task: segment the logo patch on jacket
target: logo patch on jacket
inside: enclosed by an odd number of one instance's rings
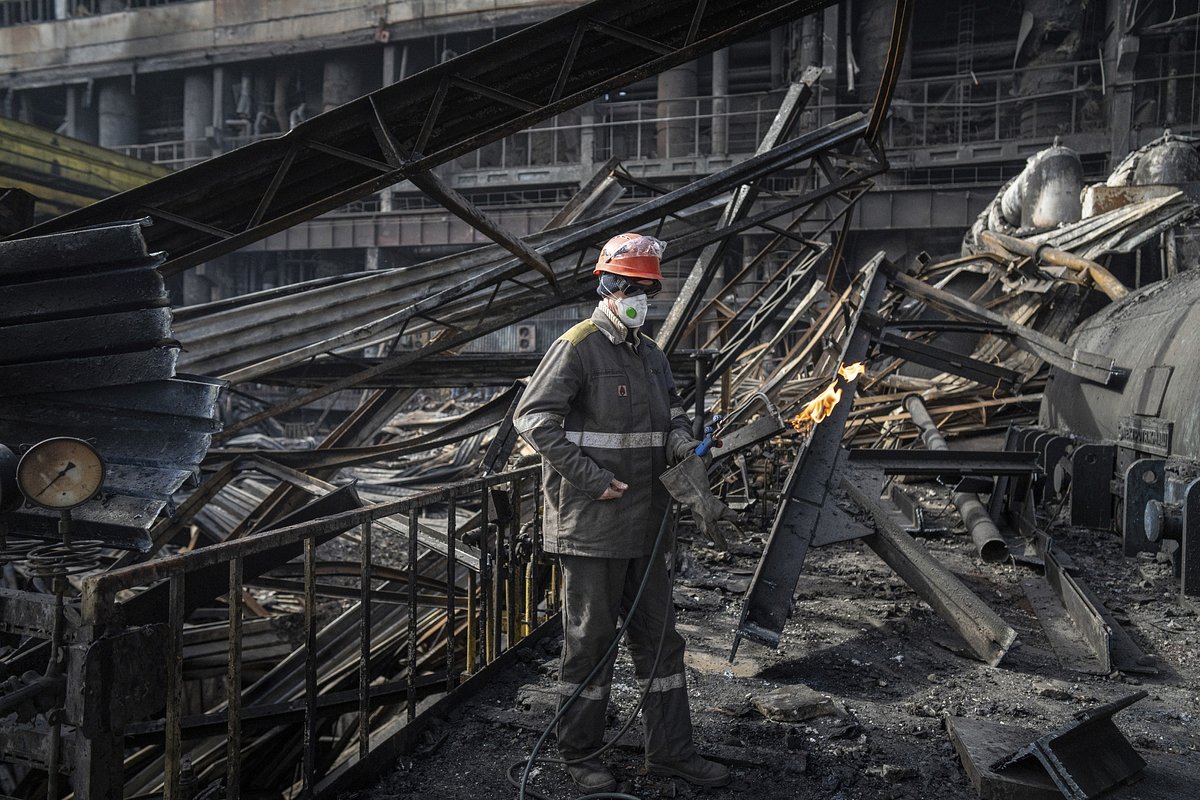
[[[628,397],[628,392],[627,385],[623,384],[619,384],[617,388],[617,395],[620,397]]]

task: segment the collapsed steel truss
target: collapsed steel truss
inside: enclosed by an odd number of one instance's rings
[[[667,0],[650,4],[633,0],[599,0],[560,15],[341,106],[304,123],[280,138],[260,141],[23,232],[28,236],[149,215],[156,222],[148,237],[152,248],[169,254],[161,271],[170,276],[413,176],[427,175],[431,168],[600,95],[831,4],[832,0]]]
[[[253,353],[214,369],[233,382],[266,381],[313,359],[346,368],[289,400],[230,423],[222,438],[345,389],[380,386],[306,458],[230,450],[212,454],[211,473],[186,502],[152,528],[148,553],[124,553],[86,581],[78,613],[55,617],[42,597],[4,596],[0,626],[44,641],[20,653],[18,663],[36,666],[60,633],[69,652],[64,694],[72,700],[57,718],[58,735],[34,721],[0,737],[0,749],[39,766],[54,762],[73,775],[77,797],[119,797],[126,788],[178,798],[191,791],[181,767],[188,760],[198,781],[225,778],[226,797],[237,797],[243,779],[242,727],[268,730],[260,749],[298,745],[302,763],[291,780],[305,794],[337,791],[412,735],[416,699],[440,691],[462,696],[459,677],[504,662],[504,652],[553,612],[554,573],[537,554],[537,489],[530,469],[454,484],[403,501],[365,505],[349,490],[328,484],[340,467],[397,451],[368,447],[412,391],[386,383],[388,376],[508,324],[584,296],[592,288],[587,249],[624,228],[652,226],[671,243],[669,258],[702,255],[668,327],[672,351],[692,332],[691,317],[719,314],[715,373],[726,372],[799,294],[817,292],[819,267],[837,266],[841,249],[819,239],[840,224],[887,160],[873,140],[891,89],[885,84],[871,118],[858,114],[788,140],[788,131],[811,91],[814,73],[793,90],[759,153],[745,162],[625,210],[583,218],[591,185],[554,222],[555,228],[522,240],[507,234],[429,173],[429,168],[593,97],[828,4],[824,2],[605,2],[573,11],[322,115],[281,138],[260,142],[23,233],[33,235],[147,215],[155,224],[144,232],[151,249],[167,251],[161,273],[176,273],[408,177],[499,244],[424,266],[426,279],[399,308],[342,329],[246,343]],[[304,617],[302,646],[255,684],[243,689],[244,586],[257,582],[302,594]],[[185,622],[194,608],[222,596],[228,610],[227,704],[191,719],[183,717]],[[752,261],[753,267],[786,246],[794,249],[743,309],[730,313],[700,304],[726,241],[756,227],[774,235]],[[236,481],[253,472],[278,483],[256,496],[222,543],[147,562]],[[316,617],[317,596],[346,597],[346,589],[317,577],[351,568],[317,558],[318,545],[347,540],[358,548],[358,604],[328,625]],[[399,446],[412,450],[461,440],[493,425],[510,401],[505,397],[474,416]],[[757,182],[786,169],[802,178],[799,192],[765,200]],[[378,564],[372,554],[373,531],[404,545],[403,569]],[[428,342],[407,352],[389,346],[373,363],[348,355],[370,344],[390,345],[411,332]],[[251,327],[258,312],[233,303],[185,314],[181,327],[202,328],[206,312],[243,314]],[[123,765],[122,755],[131,741],[149,745]],[[166,657],[163,680],[130,682],[155,671]],[[896,28],[902,31],[909,4],[899,3]],[[49,757],[44,747],[48,736],[64,744]],[[597,181],[622,177],[613,164]],[[727,284],[731,290],[747,279],[748,269]],[[723,211],[711,200],[732,193]],[[281,566],[301,556],[300,572]],[[131,680],[113,680],[120,664]],[[895,40],[887,63],[900,60]],[[383,718],[399,706],[404,719]]]

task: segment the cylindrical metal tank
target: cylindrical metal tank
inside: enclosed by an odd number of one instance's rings
[[[1046,428],[1068,431],[1090,439],[1148,443],[1170,455],[1200,459],[1200,413],[1196,413],[1200,389],[1200,269],[1189,269],[1170,279],[1152,284],[1105,308],[1082,324],[1069,341],[1076,349],[1113,358],[1116,366],[1130,370],[1129,378],[1121,390],[1094,385],[1056,369],[1052,371],[1041,408],[1040,425]]]

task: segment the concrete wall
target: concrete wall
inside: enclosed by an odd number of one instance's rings
[[[189,2],[0,29],[0,88],[21,88],[77,82],[90,78],[200,66],[377,42],[377,34],[384,29],[392,41],[445,32],[529,24],[582,3],[569,0],[440,0],[436,3],[405,0],[365,3],[360,0],[197,0]]]

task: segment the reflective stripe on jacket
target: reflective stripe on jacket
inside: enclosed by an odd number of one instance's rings
[[[673,431],[690,440],[691,424],[682,408],[665,354],[646,336],[639,334],[636,349],[598,307],[589,320],[577,324],[553,343],[530,380],[515,413],[514,426],[542,457],[544,496],[544,546],[547,552],[611,558],[637,558],[650,553],[670,497],[657,478],[667,467],[667,445]],[[597,500],[614,477],[630,486],[621,499],[604,501]]]

